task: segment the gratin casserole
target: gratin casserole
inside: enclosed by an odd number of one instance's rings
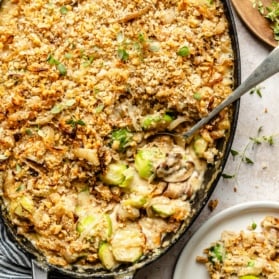
[[[234,58],[222,2],[218,0],[137,0],[133,1],[47,0],[3,0],[0,13],[0,187],[9,218],[17,229],[17,233],[31,241],[35,247],[45,255],[49,263],[64,267],[74,264],[84,266],[99,265],[111,270],[123,263],[132,263],[163,246],[166,236],[177,231],[193,210],[191,203],[198,189],[203,187],[204,174],[208,164],[214,165],[221,155],[216,146],[218,140],[225,137],[230,128],[229,113],[226,108],[214,121],[204,127],[191,140],[165,135],[157,135],[161,131],[181,132],[186,130],[230,94],[233,86],[233,72]]]

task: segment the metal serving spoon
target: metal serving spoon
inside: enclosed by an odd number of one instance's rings
[[[277,46],[263,61],[248,77],[242,84],[235,89],[232,94],[210,112],[207,116],[203,118],[199,121],[186,132],[181,135],[185,138],[188,138],[193,135],[196,131],[206,124],[219,113],[223,109],[231,104],[251,89],[263,81],[267,79],[279,71],[279,46]],[[167,133],[170,134],[172,133]]]

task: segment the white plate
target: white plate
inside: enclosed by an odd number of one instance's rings
[[[225,230],[235,231],[246,230],[250,224],[256,223],[258,228],[260,228],[260,223],[266,215],[279,215],[279,202],[274,202],[263,201],[259,202],[251,202],[237,205],[229,208],[217,214],[204,223],[196,233],[191,238],[183,250],[177,262],[172,279],[187,279],[191,278],[206,279],[210,278],[204,265],[196,262],[196,256],[203,256],[203,250],[208,247],[211,243],[220,239],[221,233]]]

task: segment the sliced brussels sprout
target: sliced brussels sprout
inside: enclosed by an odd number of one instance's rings
[[[121,128],[123,129],[114,130],[111,135],[112,141],[111,146],[116,150],[123,151],[129,144],[133,136],[133,135],[130,131],[125,128]]]
[[[115,259],[113,255],[111,246],[110,244],[106,242],[102,242],[99,247],[98,252],[99,259],[100,259],[103,265],[106,269],[111,270],[115,268],[118,264],[118,263]]]
[[[114,234],[111,242],[112,248],[112,252],[116,260],[120,262],[129,262],[131,263],[137,261],[143,254],[143,248],[145,243],[145,239],[143,234],[140,228],[137,224],[127,224],[126,226],[117,230]]]
[[[22,207],[22,208],[30,213],[34,212],[34,203],[31,197],[27,196],[24,196],[20,198],[19,203]]]
[[[141,127],[145,130],[147,130],[159,127],[160,126],[165,126],[169,124],[169,123],[173,121],[173,117],[168,114],[160,115],[162,114],[154,114],[152,115],[148,115],[143,118],[141,122]]]
[[[195,152],[197,156],[202,156],[203,154],[207,149],[208,145],[207,141],[201,137],[197,137],[194,141],[193,146]]]
[[[165,155],[164,154],[160,152],[159,148],[153,147],[149,147],[151,148],[146,148],[139,150],[135,157],[135,167],[140,177],[144,179],[148,180],[154,175],[155,171],[155,164],[158,160],[163,159]]]
[[[94,226],[96,222],[95,223],[96,219],[92,216],[85,216],[84,218],[80,218],[79,222],[77,224],[77,230],[79,233],[90,232],[92,229],[93,231]]]
[[[260,279],[260,277],[253,275],[247,275],[239,277],[239,279]]]
[[[112,233],[112,222],[110,216],[107,214],[98,214],[94,215],[89,215],[82,217],[80,217],[76,228],[79,233],[85,236],[97,236],[101,239],[103,240],[107,240],[111,237]]]
[[[170,204],[156,204],[152,205],[152,207],[153,211],[159,215],[161,217],[166,218],[164,217],[169,217],[175,213],[175,208]]]
[[[127,168],[127,169],[123,171],[124,178],[123,182],[119,184],[119,187],[124,187],[122,188],[129,187],[132,182],[132,181],[134,178],[135,172],[134,168],[130,167]]]
[[[35,209],[33,200],[28,196],[23,196],[13,201],[12,201],[10,205],[10,211],[20,217],[27,218],[28,218],[33,214]]]
[[[111,237],[112,235],[112,230],[113,232],[112,226],[112,222],[111,218],[108,214],[104,214],[104,220],[105,224],[104,229],[104,234],[107,239]]]
[[[145,196],[139,195],[133,195],[131,196],[127,199],[123,200],[123,204],[126,206],[131,206],[137,208],[141,208],[146,204],[148,200]]]
[[[167,197],[161,196],[160,197],[156,197],[152,198],[147,206],[147,213],[150,217],[157,216],[162,218],[166,218],[170,217],[176,220],[183,220],[186,218],[190,211],[190,207],[189,202],[180,200],[181,199],[171,199]]]
[[[117,163],[113,163],[109,165],[108,166],[105,173],[101,175],[101,180],[105,183],[109,185],[113,185],[118,186],[123,183],[124,183],[125,179],[125,177],[124,173],[127,169],[127,168],[126,164],[119,162]]]

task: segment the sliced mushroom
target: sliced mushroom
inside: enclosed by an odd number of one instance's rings
[[[191,197],[192,195],[192,188],[191,183],[190,183],[187,181],[182,181],[184,182],[172,183],[168,183],[168,185],[166,191],[164,192],[164,196],[166,196],[172,199],[177,199],[179,198],[183,200]]]
[[[35,159],[33,158],[29,158],[29,157],[22,161],[28,165],[31,170],[33,170],[39,174],[45,174],[46,171],[42,165],[43,165],[43,161],[35,161]]]
[[[177,155],[177,154],[173,155],[173,154],[169,156],[168,156],[166,160],[161,164],[157,167],[156,173],[157,177],[158,177],[165,181],[165,182],[174,183],[186,181],[192,174],[194,170],[194,163],[189,161],[185,163],[182,159],[182,155],[178,156]]]

